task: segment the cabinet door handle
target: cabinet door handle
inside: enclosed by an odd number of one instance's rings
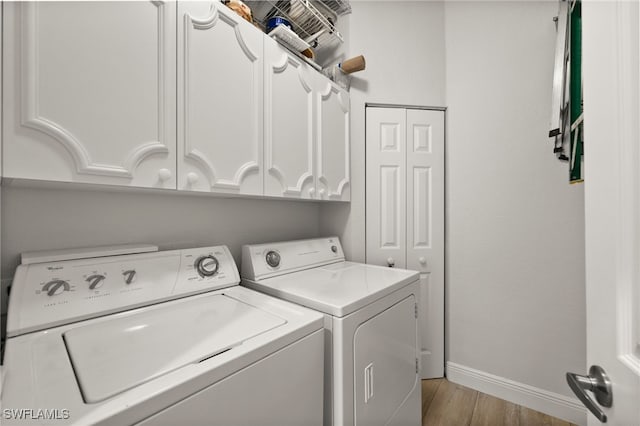
[[[388,267],[393,267],[395,266],[395,262],[393,258],[391,257],[390,256],[387,260]]]
[[[158,177],[161,182],[164,182],[168,180],[172,177],[172,171],[166,168],[163,168],[158,171]]]
[[[426,258],[424,256],[420,256],[418,260],[421,265],[426,266],[427,262]]]
[[[192,172],[191,172],[187,174],[187,180],[190,185],[196,184],[198,180],[198,176],[196,173]]]
[[[325,189],[320,189],[319,192],[320,197],[324,197],[325,193],[326,193]]]
[[[315,188],[311,188],[308,190],[308,194],[311,196],[313,196],[315,193]]]

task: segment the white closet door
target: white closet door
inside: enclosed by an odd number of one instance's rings
[[[414,109],[369,107],[366,111],[366,262],[385,266],[392,262],[397,267],[420,271],[420,325],[422,378],[443,377],[444,370],[444,111]]]
[[[404,109],[394,108],[366,108],[366,263],[404,268],[406,264],[406,113]]]
[[[442,377],[444,373],[444,191],[444,111],[410,109],[406,111],[407,121],[407,178],[407,259],[406,268],[420,272],[422,352],[422,378]]]
[[[178,40],[178,127],[179,189],[258,195],[262,194],[263,98],[263,35],[229,8],[218,2],[178,2],[179,27]]]

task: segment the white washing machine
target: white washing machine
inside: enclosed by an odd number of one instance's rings
[[[239,286],[239,274],[228,248],[214,247],[159,252],[153,247],[115,247],[98,251],[60,252],[25,255],[16,272],[10,296],[2,401],[2,424],[151,425],[321,425],[323,413],[323,317],[318,313]]]
[[[242,285],[314,309],[324,314],[325,339],[325,424],[369,426],[374,425],[421,425],[421,389],[419,377],[418,312],[418,272],[380,267],[346,261],[338,238],[317,239],[243,246]]]

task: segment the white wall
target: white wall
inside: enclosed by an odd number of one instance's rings
[[[19,254],[24,251],[129,243],[150,243],[168,249],[224,244],[228,245],[236,261],[240,260],[241,244],[314,237],[318,235],[319,208],[317,203],[276,200],[262,200],[212,197],[208,196],[154,193],[114,192],[80,189],[51,189],[2,186],[2,277],[12,277],[19,260]]]
[[[365,102],[374,103],[405,104],[429,106],[443,106],[445,98],[444,9],[443,3],[428,1],[351,1],[353,13],[348,16],[348,57],[363,54],[366,59],[366,70],[353,75],[350,97],[351,101],[351,188],[352,200],[350,204],[326,204],[321,207],[321,235],[340,235],[347,257],[352,260],[365,261]]]
[[[448,245],[447,256],[447,336],[449,361],[567,396],[572,395],[563,377],[566,371],[584,371],[586,367],[585,350],[584,201],[582,185],[569,185],[567,164],[556,161],[548,136],[555,31],[552,18],[557,12],[557,2],[512,2],[447,2],[445,9],[448,123],[447,200]]]

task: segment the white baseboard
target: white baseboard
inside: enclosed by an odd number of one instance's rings
[[[585,407],[576,399],[517,382],[485,372],[451,362],[447,362],[446,372],[447,380],[496,397],[549,415],[579,425],[587,425],[587,412]]]

